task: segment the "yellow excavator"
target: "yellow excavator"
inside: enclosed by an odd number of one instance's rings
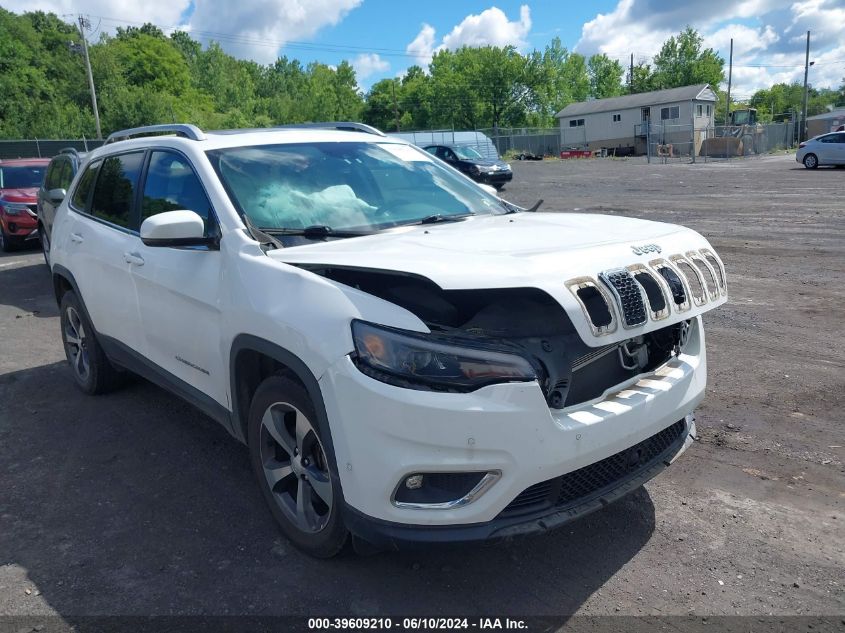
[[[702,141],[700,155],[711,157],[729,157],[751,155],[763,151],[763,140],[764,128],[757,120],[757,110],[753,108],[744,108],[731,111],[729,119],[731,125],[716,128],[716,136],[707,138]]]

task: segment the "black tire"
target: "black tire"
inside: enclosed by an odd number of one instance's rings
[[[804,158],[802,162],[807,169],[814,169],[818,168],[818,159],[815,154],[809,153]]]
[[[83,392],[92,395],[110,392],[122,383],[123,374],[111,364],[98,342],[93,328],[76,294],[72,291],[68,291],[62,297],[60,305],[60,318],[62,342],[76,383]]]
[[[331,558],[342,550],[349,536],[341,517],[341,493],[333,460],[325,451],[313,403],[301,385],[285,377],[272,375],[261,383],[255,393],[250,407],[248,423],[248,443],[252,466],[260,488],[274,518],[285,536],[299,549],[317,558]]]
[[[46,266],[50,269],[49,256],[50,246],[50,242],[49,238],[46,234],[43,225],[39,223],[39,239]]]
[[[495,191],[501,192],[505,187],[505,185],[503,184],[497,184],[493,187],[497,190]]]
[[[0,229],[0,251],[8,253],[8,252],[12,252],[17,249],[18,244],[14,238],[6,233],[1,227]]]

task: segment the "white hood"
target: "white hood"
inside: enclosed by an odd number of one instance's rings
[[[562,304],[585,341],[602,345],[689,318],[724,302],[724,298],[654,323],[650,321],[640,327],[594,338],[581,311],[580,305],[565,285],[566,281],[579,277],[598,279],[598,272],[653,260],[704,248],[713,250],[700,234],[681,226],[617,216],[565,213],[519,213],[506,215],[470,217],[464,221],[402,228],[363,237],[329,241],[270,251],[267,256],[290,264],[318,264],[405,272],[425,277],[444,289],[469,289],[535,287],[547,292]],[[640,254],[634,249],[654,244],[661,249]]]

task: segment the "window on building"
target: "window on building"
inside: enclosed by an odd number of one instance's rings
[[[661,109],[661,120],[671,120],[680,118],[679,113],[679,106],[673,106],[671,107],[665,107]]]
[[[574,119],[569,121],[569,126],[572,127],[579,127],[584,126],[584,119]]]
[[[706,114],[708,117],[711,116],[711,107],[712,106],[708,105],[706,107]]]
[[[697,106],[697,117],[702,117],[703,115],[703,105],[699,104]]]
[[[619,122],[621,122],[621,113],[617,113],[612,115],[612,120],[614,123]]]

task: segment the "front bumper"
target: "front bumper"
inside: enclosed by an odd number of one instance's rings
[[[694,440],[697,434],[693,415],[688,415],[676,424],[683,425],[683,430],[669,446],[650,460],[612,483],[567,504],[546,506],[528,513],[505,514],[485,523],[446,526],[414,525],[383,521],[369,517],[347,505],[344,517],[348,529],[371,544],[386,549],[399,550],[422,544],[449,543],[460,543],[503,540],[551,531],[579,518],[598,510],[632,492],[657,475],[679,457]]]
[[[333,366],[320,379],[326,405],[350,530],[371,541],[373,530],[399,540],[444,540],[434,534],[446,535],[445,540],[473,540],[511,534],[502,530],[533,531],[532,525],[551,525],[595,509],[595,504],[622,495],[654,476],[673,455],[661,455],[661,459],[599,491],[594,499],[581,499],[575,508],[546,507],[541,517],[530,513],[513,516],[504,510],[527,488],[607,459],[653,436],[685,418],[682,444],[669,447],[679,453],[694,433],[690,414],[703,398],[706,380],[706,361],[701,318],[696,318],[684,352],[653,372],[613,388],[598,399],[563,410],[550,410],[537,383],[512,383],[489,386],[472,393],[445,393],[409,390],[381,383],[362,374],[347,356]],[[501,471],[499,481],[468,505],[441,509],[399,508],[390,501],[399,482],[414,472]]]
[[[11,215],[3,214],[0,223],[7,234],[20,240],[38,239],[37,224],[37,219],[25,213],[17,215]]]
[[[500,184],[504,184],[511,181],[513,177],[512,171],[498,171],[496,172],[485,172],[471,176],[474,180],[481,183],[493,185]]]

